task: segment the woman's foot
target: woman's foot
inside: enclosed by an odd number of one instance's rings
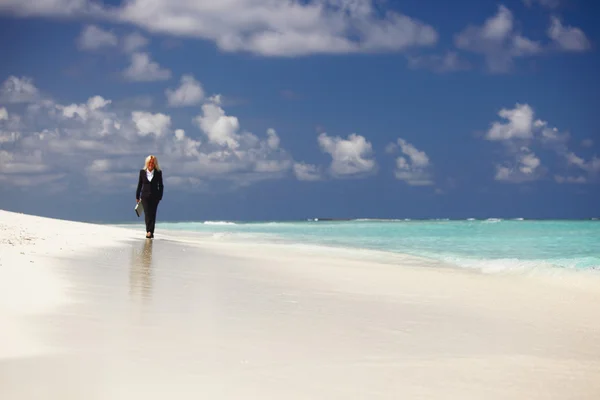
[[[152,236],[153,235],[149,232],[147,232],[146,237],[147,238],[151,238]]]

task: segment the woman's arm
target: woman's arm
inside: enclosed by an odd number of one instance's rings
[[[163,184],[162,170],[160,170],[158,176],[158,191],[159,197],[158,195],[159,201],[162,200],[163,194],[164,185]]]
[[[137,187],[136,192],[136,200],[140,201],[140,195],[142,187],[142,173],[140,170],[138,183]]]

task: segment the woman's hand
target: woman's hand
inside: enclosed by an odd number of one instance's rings
[[[136,199],[136,204],[140,202],[140,199]]]

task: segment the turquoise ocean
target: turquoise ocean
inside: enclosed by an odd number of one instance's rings
[[[157,233],[162,229],[194,232],[218,238],[332,246],[344,248],[361,248],[412,255],[464,268],[476,269],[485,272],[555,270],[600,270],[600,220],[527,220],[521,219],[451,220],[364,220],[327,221],[313,220],[293,222],[246,222],[224,221],[180,222],[157,222]]]

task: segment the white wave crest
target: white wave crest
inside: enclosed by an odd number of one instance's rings
[[[236,223],[227,221],[204,221],[203,224],[208,225],[237,225]]]
[[[484,221],[484,222],[489,223],[497,223],[502,221],[502,219],[496,218],[489,218]]]
[[[582,271],[592,271],[600,269],[600,265],[589,265],[583,268],[579,267],[580,263],[587,260],[523,260],[514,258],[496,259],[470,259],[458,257],[447,256],[441,258],[443,262],[465,268],[478,270],[485,274],[533,274],[540,273],[553,275],[567,273],[579,270]]]

